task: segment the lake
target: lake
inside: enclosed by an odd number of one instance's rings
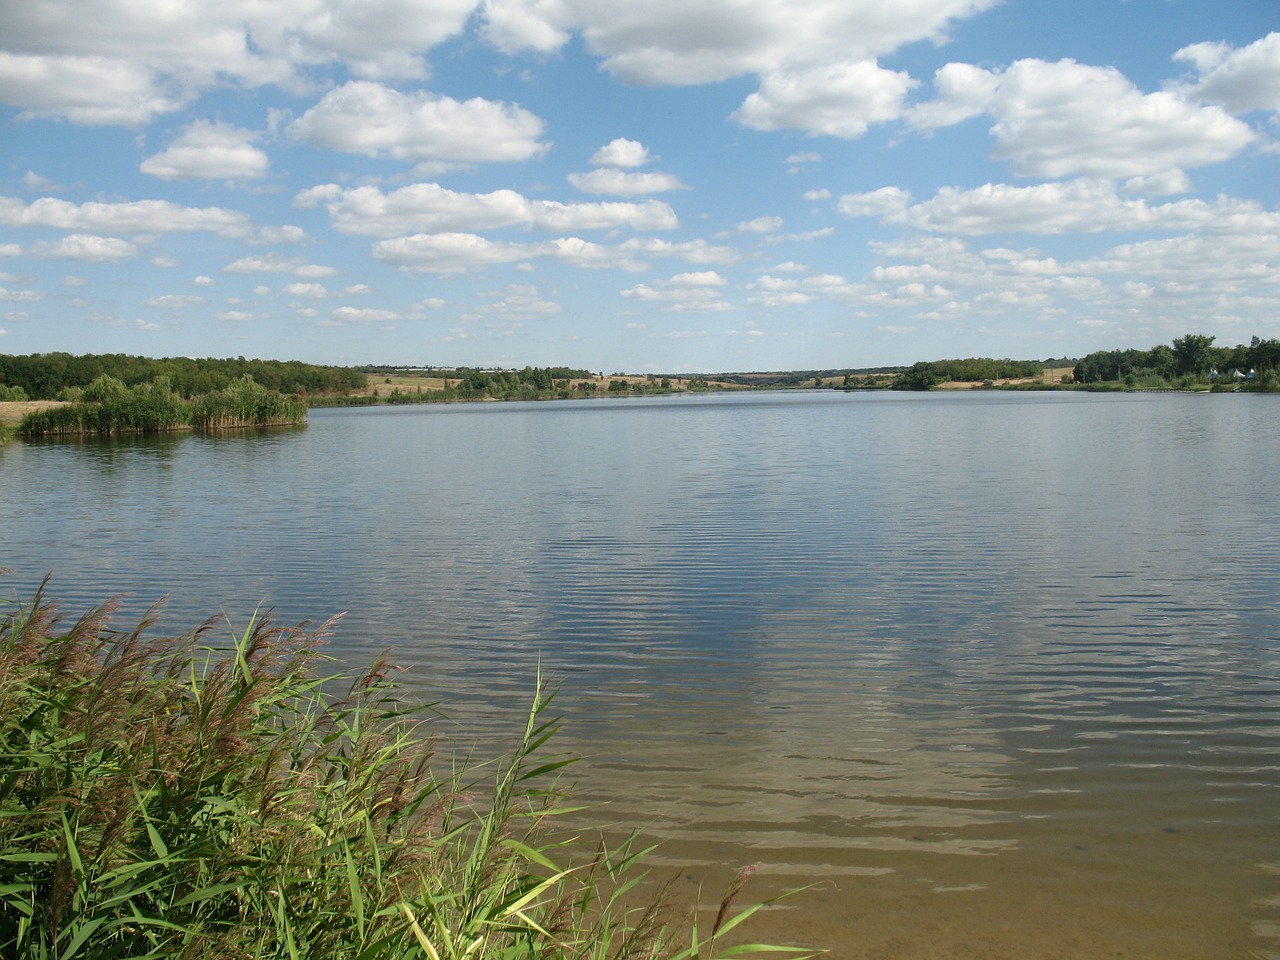
[[[683,871],[677,892],[714,901],[739,865],[760,864],[750,895],[815,883],[749,927],[753,936],[798,942],[843,958],[1280,958],[1280,407],[1275,396],[970,392],[905,394],[805,392],[314,410],[306,428],[239,436],[13,444],[0,448],[1,594],[26,597],[52,571],[50,593],[70,614],[124,592],[121,626],[166,594],[165,628],[180,633],[217,613],[242,627],[261,603],[286,623],[346,612],[330,651],[356,666],[391,645],[414,694],[441,704],[450,741],[492,752],[513,739],[540,669],[562,686],[563,746],[585,758],[574,770],[584,829],[635,830],[660,843],[655,868]]]

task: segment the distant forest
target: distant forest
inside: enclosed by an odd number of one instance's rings
[[[0,400],[44,399],[64,399],[65,392],[84,388],[102,375],[114,377],[130,388],[166,376],[177,395],[187,398],[222,390],[247,375],[264,388],[288,394],[315,395],[341,394],[363,388],[367,381],[364,374],[353,368],[315,365],[294,361],[281,361],[238,358],[220,359],[167,358],[156,359],[118,354],[77,356],[66,353],[22,355],[0,355]]]

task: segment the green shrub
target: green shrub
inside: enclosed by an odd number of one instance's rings
[[[125,633],[110,628],[111,604],[91,611],[66,629],[41,590],[29,605],[10,604],[0,623],[0,956],[44,960],[139,958],[170,960],[342,958],[384,960],[700,958],[762,948],[721,946],[723,936],[762,905],[729,915],[727,895],[713,929],[704,937],[652,899],[631,907],[640,853],[627,844],[566,864],[572,848],[548,840],[547,821],[560,808],[554,778],[569,760],[545,753],[558,723],[547,714],[552,698],[539,688],[517,746],[508,758],[482,766],[438,761],[422,709],[404,705],[383,659],[356,677],[317,676],[324,630],[283,629],[257,618],[225,648],[210,646],[210,624],[178,640],[150,638],[151,617]]]

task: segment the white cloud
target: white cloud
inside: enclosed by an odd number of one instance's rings
[[[358,324],[381,323],[392,323],[402,318],[398,312],[389,310],[373,308],[358,308],[345,306],[334,309],[328,320],[322,322],[322,326],[340,326]]]
[[[157,309],[174,310],[186,309],[206,303],[205,298],[195,295],[167,294],[151,298],[146,301],[146,305]]]
[[[567,176],[568,182],[584,193],[633,196],[687,189],[686,185],[676,175],[657,172],[628,172],[615,169],[602,168],[583,173],[572,173]]]
[[[138,251],[136,246],[122,239],[83,234],[71,234],[58,241],[41,241],[32,246],[32,254],[38,257],[59,258],[90,262],[112,261],[131,258],[137,255]]]
[[[1016,175],[1057,178],[1078,175],[1112,178],[1141,177],[1221,162],[1236,155],[1256,139],[1250,127],[1215,106],[1201,106],[1170,90],[1143,94],[1115,68],[1089,66],[1070,60],[1051,62],[1026,58],[997,73],[962,64],[949,64],[934,76],[939,98],[911,110],[914,125],[927,131],[985,113],[995,118],[993,158],[1008,162]]]
[[[623,297],[640,301],[662,304],[662,309],[667,312],[718,312],[731,309],[731,305],[721,300],[721,290],[728,282],[715,271],[678,274],[666,280],[655,281],[652,285],[642,284],[620,291]]]
[[[412,271],[444,273],[460,272],[488,265],[515,262],[537,255],[541,252],[536,245],[493,242],[475,234],[463,233],[434,233],[400,237],[380,241],[373,246],[372,255],[377,261]]]
[[[628,169],[646,165],[651,159],[647,148],[639,142],[623,138],[616,138],[598,150],[590,159],[590,163],[597,166],[607,166]]]
[[[878,217],[891,221],[903,214],[912,200],[909,192],[895,186],[881,188],[870,192],[844,195],[838,200],[837,209],[843,215],[850,218],[867,216]]]
[[[316,299],[322,299],[328,297],[328,290],[320,283],[290,283],[283,288],[284,292],[292,296]]]
[[[318,279],[331,277],[337,275],[337,270],[331,266],[316,264],[307,264],[299,266],[293,271],[295,276],[308,279]]]
[[[226,266],[224,270],[231,273],[289,273],[301,278],[316,279],[335,275],[336,271],[331,267],[309,264],[297,257],[291,257],[273,252],[262,255],[253,255],[239,258]]]
[[[469,233],[438,233],[392,238],[375,243],[371,253],[376,260],[410,271],[446,273],[459,272],[495,264],[519,262],[542,257],[584,269],[610,268],[637,271],[647,268],[646,258],[674,258],[698,265],[734,263],[738,258],[737,250],[713,246],[701,240],[674,243],[654,238],[634,238],[615,245],[598,244],[573,236],[540,243],[497,242]]]
[[[183,132],[167,149],[144,160],[140,166],[141,172],[166,180],[259,178],[265,176],[269,168],[269,159],[265,153],[251,144],[257,136],[255,132],[238,128],[225,123],[197,120],[186,128]]]
[[[593,229],[667,230],[678,226],[676,215],[669,205],[653,200],[640,203],[564,203],[531,200],[512,190],[501,190],[486,194],[454,192],[435,183],[417,183],[386,194],[372,185],[333,192],[322,186],[299,196],[299,204],[309,203],[312,196],[322,197],[336,229],[347,234],[389,237],[419,232],[468,233],[482,230],[519,227],[558,232]]]
[[[845,216],[877,216],[889,223],[903,223],[922,230],[957,235],[978,235],[1012,232],[1047,234],[1093,233],[1105,231],[1194,230],[1217,232],[1257,231],[1264,233],[1280,233],[1280,213],[1268,211],[1255,202],[1221,197],[1211,203],[1194,198],[1161,204],[1121,197],[1108,180],[1081,179],[1023,187],[993,183],[971,190],[943,186],[931,199],[911,204],[909,194],[895,187],[842,197],[837,207]]]
[[[733,116],[739,123],[756,130],[769,131],[788,129],[854,140],[863,135],[871,124],[892,120],[901,116],[906,95],[918,83],[905,73],[887,70],[869,60],[801,69],[779,69],[765,76],[758,92],[749,95]]]
[[[43,294],[37,290],[22,290],[16,291],[0,287],[0,300],[15,302],[34,302],[43,299]]]
[[[803,305],[813,302],[815,295],[801,290],[801,280],[794,278],[781,278],[766,274],[748,285],[748,303],[768,308]]]
[[[17,198],[0,196],[0,225],[19,227],[36,227],[57,229],[107,231],[132,235],[195,231],[207,231],[228,238],[245,238],[253,233],[251,222],[244,213],[216,207],[200,208],[185,207],[168,201],[154,200],[115,203],[89,202],[80,205],[54,198],[41,198],[26,206]]]
[[[463,101],[424,92],[409,95],[377,82],[353,81],[331,91],[289,127],[291,134],[301,141],[341,152],[393,159],[410,163],[456,163],[524,161],[542,155],[548,147],[539,141],[544,129],[541,119],[517,106],[476,98]]]
[[[182,106],[181,100],[167,94],[154,72],[144,64],[103,56],[43,56],[0,51],[0,101],[22,108],[21,117],[63,117],[78,124],[139,126],[159,115],[176,111]],[[4,14],[0,12],[0,35],[4,35]],[[0,11],[24,5],[3,4]]]
[[[1234,113],[1244,113],[1255,110],[1280,111],[1280,32],[1273,32],[1244,48],[1234,49],[1224,43],[1200,43],[1183,48],[1174,55],[1174,59],[1191,63],[1201,75],[1197,83],[1182,87],[1184,94],[1222,105]]]
[[[760,234],[772,233],[780,229],[784,222],[781,217],[773,216],[762,216],[751,220],[737,223],[737,229],[742,232]]]
[[[549,51],[564,45],[575,31],[581,33],[591,54],[604,58],[604,69],[627,81],[652,85],[706,83],[749,74],[765,74],[785,66],[812,65],[850,59],[869,59],[918,40],[941,40],[950,23],[994,5],[995,0],[899,0],[891,5],[875,0],[810,0],[802,4],[781,4],[767,0],[653,0],[629,5],[593,3],[588,0],[487,0],[483,8],[489,37],[501,49],[512,51],[525,48]]]
[[[562,313],[563,308],[556,302],[546,299],[536,287],[520,285],[511,285],[503,291],[500,298],[491,302],[478,305],[475,309],[478,314],[500,317],[513,322]]]
[[[428,74],[421,53],[463,30],[476,0],[287,0],[157,4],[149,0],[113,0],[98,10],[81,0],[43,0],[39,3],[0,3],[0,33],[9,52],[0,55],[0,99],[32,115],[64,117],[76,123],[139,125],[193,101],[204,90],[228,82],[247,89],[270,83],[297,88],[309,67],[340,61],[360,77],[422,79]]]

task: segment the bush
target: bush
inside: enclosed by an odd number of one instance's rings
[[[560,863],[569,850],[548,840],[544,826],[559,807],[553,777],[569,760],[544,754],[558,724],[547,713],[552,698],[539,688],[518,744],[509,758],[486,766],[437,763],[422,711],[403,704],[384,659],[356,677],[317,676],[324,629],[283,629],[257,618],[225,648],[209,646],[210,624],[181,639],[150,639],[151,616],[127,633],[110,628],[111,604],[91,611],[66,630],[42,590],[28,606],[13,604],[0,622],[0,955],[10,957],[295,960],[299,958],[477,958],[696,958],[754,948],[720,948],[721,938],[761,905],[728,916],[728,897],[707,937],[671,921],[659,900],[627,908],[640,853],[627,843],[573,865]]]

